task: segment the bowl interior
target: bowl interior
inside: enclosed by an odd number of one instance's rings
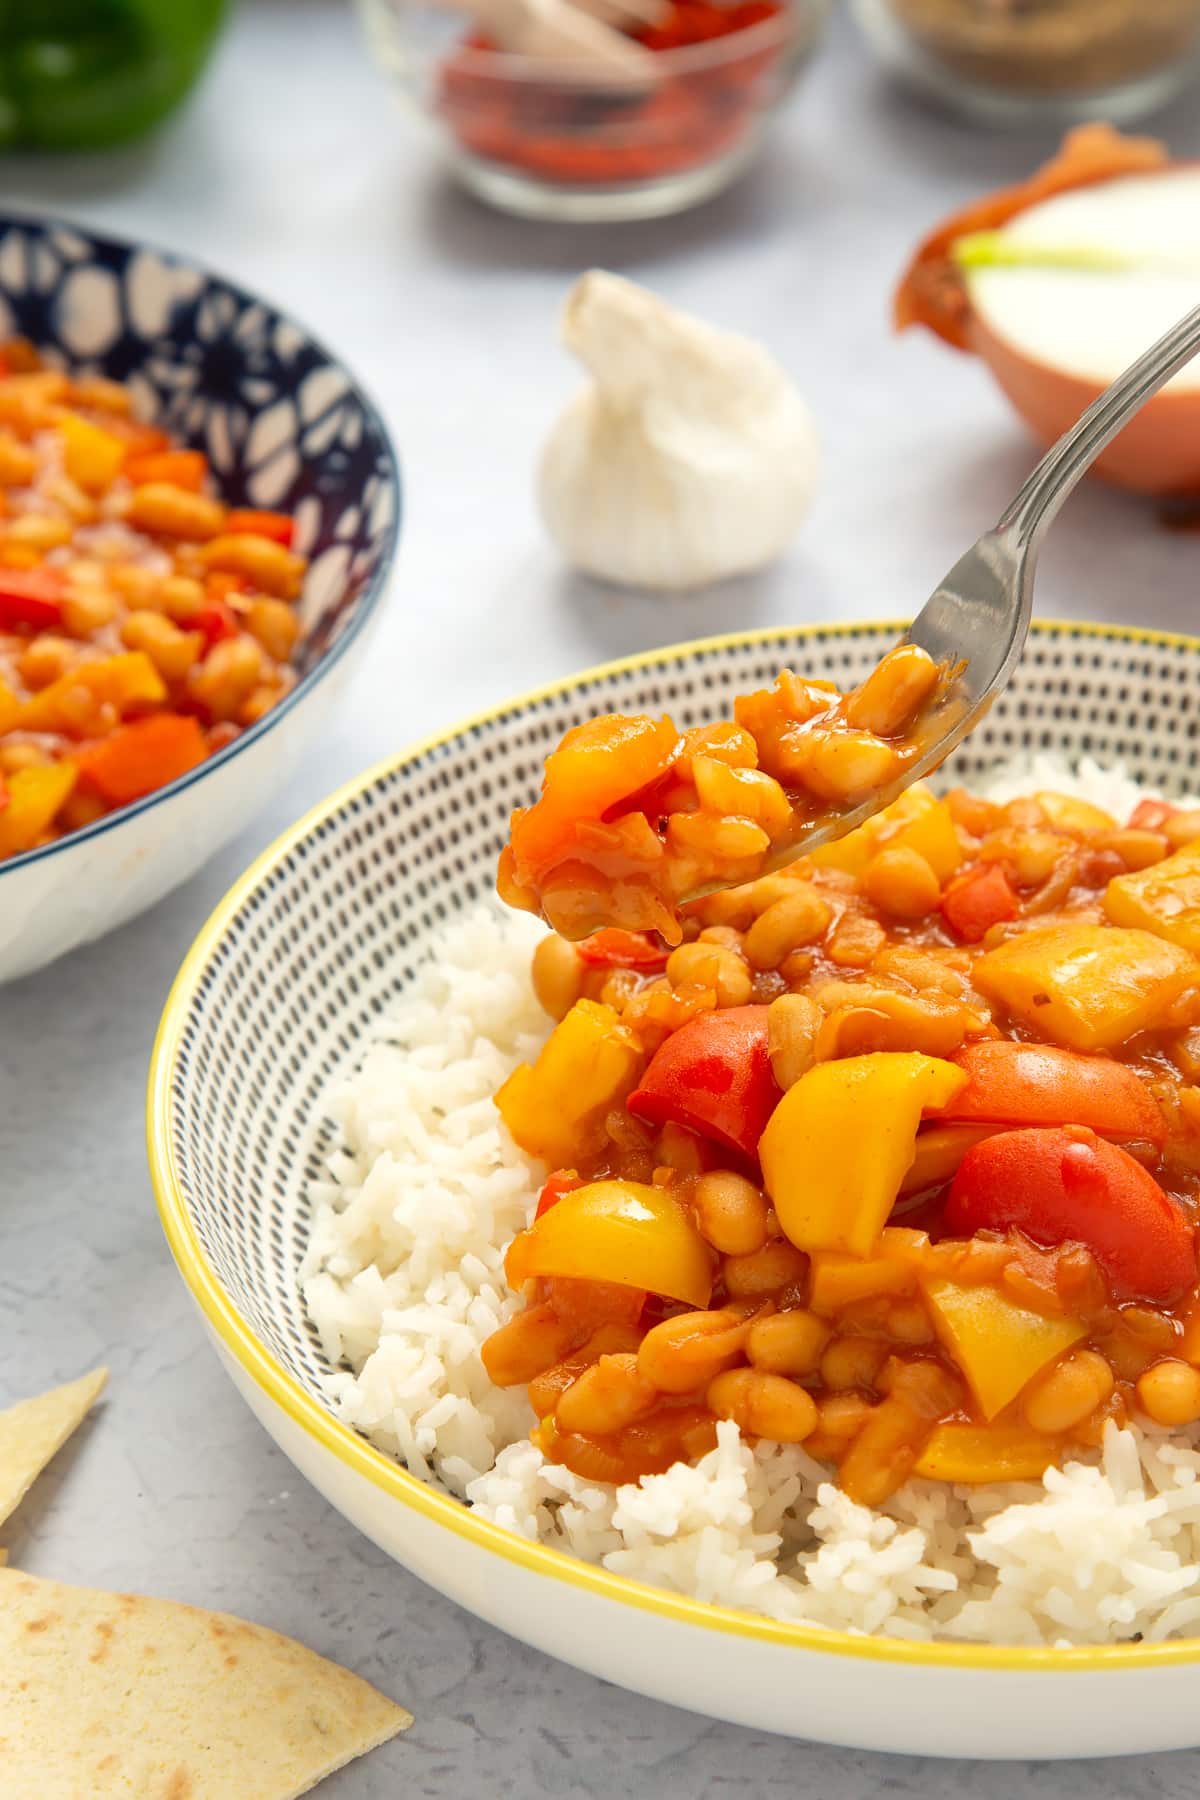
[[[140,414],[207,454],[224,498],[237,505],[285,510],[296,517],[296,545],[311,561],[300,610],[306,635],[295,660],[303,677],[362,615],[392,557],[399,510],[399,476],[385,426],[348,371],[295,321],[225,279],[165,250],[94,235],[67,223],[0,215],[0,336],[24,335],[54,364],[119,380],[136,392]]]
[[[194,946],[167,1009],[157,1052],[152,1154],[164,1217],[186,1277],[223,1335],[222,1315],[234,1314],[318,1409],[327,1409],[322,1383],[330,1369],[304,1314],[297,1279],[308,1223],[310,1190],[333,1140],[322,1097],[356,1063],[369,1023],[392,1002],[445,920],[489,893],[510,809],[535,797],[544,756],[567,728],[600,711],[667,711],[681,727],[728,715],[735,694],[770,682],[783,664],[847,685],[863,677],[895,639],[897,626],[878,624],[718,640],[603,669],[518,701],[401,756],[337,794],[269,851],[228,896]],[[1195,786],[1199,641],[1069,625],[1036,626],[1013,685],[949,765],[944,780],[967,780],[1020,749],[1123,762],[1132,777],[1171,793]]]

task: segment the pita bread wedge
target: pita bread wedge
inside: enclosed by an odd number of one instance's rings
[[[0,1793],[46,1800],[294,1800],[339,1768],[411,1725],[411,1716],[354,1675],[279,1634],[234,1618],[167,1601],[77,1588],[0,1569]]]
[[[14,1512],[37,1477],[79,1425],[107,1381],[107,1370],[100,1368],[75,1381],[15,1405],[0,1413],[0,1525]]]

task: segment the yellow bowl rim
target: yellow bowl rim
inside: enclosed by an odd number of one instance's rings
[[[147,1141],[151,1179],[162,1226],[177,1266],[203,1316],[225,1350],[270,1401],[345,1468],[424,1517],[522,1569],[677,1623],[793,1649],[883,1663],[1005,1672],[1075,1673],[1185,1665],[1200,1661],[1200,1637],[1157,1643],[1065,1647],[985,1645],[887,1639],[768,1618],[670,1593],[522,1537],[478,1516],[472,1509],[420,1480],[326,1410],[265,1349],[222,1288],[192,1225],[174,1159],[171,1131],[171,1079],[190,1002],[207,961],[250,892],[314,829],[351,800],[408,764],[495,719],[596,680],[664,665],[696,654],[807,638],[826,639],[905,629],[907,621],[881,620],[771,627],[692,640],[597,665],[495,705],[372,765],[311,808],[255,859],[218,902],[181,963],[163,1010],[152,1051],[147,1096]],[[1062,633],[1200,653],[1200,637],[1122,626],[1066,620],[1039,620],[1031,627],[1035,635]]]

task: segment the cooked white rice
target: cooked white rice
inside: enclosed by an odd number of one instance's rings
[[[801,1447],[743,1443],[734,1424],[719,1425],[719,1446],[699,1463],[616,1488],[592,1485],[546,1460],[527,1437],[534,1420],[522,1390],[498,1391],[487,1379],[477,1352],[484,1339],[517,1308],[503,1281],[503,1252],[534,1207],[542,1170],[512,1143],[491,1101],[500,1081],[537,1050],[549,1027],[528,979],[534,922],[484,907],[452,928],[330,1104],[344,1138],[316,1200],[314,1229],[302,1272],[306,1304],[331,1361],[344,1369],[328,1381],[339,1415],[424,1479],[437,1480],[495,1522],[623,1574],[698,1598],[785,1619],[901,1638],[1061,1644],[1166,1637],[1200,1629],[1200,1430],[1109,1429],[1101,1456],[1047,1471],[1043,1481],[974,1489],[913,1481],[875,1513],[851,1502]],[[1085,761],[1074,775],[1044,756],[1001,770],[982,790],[1000,799],[1046,786],[1074,793],[1124,817],[1144,792],[1122,774]]]

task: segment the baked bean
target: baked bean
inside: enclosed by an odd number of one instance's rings
[[[0,772],[13,775],[24,769],[43,766],[51,760],[47,752],[38,745],[28,742],[6,743],[0,742]]]
[[[153,569],[119,560],[112,563],[107,572],[108,584],[134,607],[150,608],[155,605],[162,579]]]
[[[27,513],[9,520],[3,527],[3,536],[6,543],[30,548],[43,552],[59,548],[71,541],[74,529],[71,521],[60,516],[35,513]]]
[[[710,989],[716,996],[718,1006],[742,1006],[750,1000],[752,989],[752,978],[745,959],[735,951],[722,945],[698,941],[683,944],[672,952],[666,966],[667,978],[676,987],[694,985]]]
[[[886,786],[895,776],[899,767],[898,757],[892,747],[869,731],[849,729],[835,730],[815,725],[798,743],[796,772],[802,783],[821,799],[840,805],[853,803]]]
[[[78,660],[78,647],[68,639],[49,633],[43,633],[32,639],[18,659],[17,666],[21,678],[31,690],[39,690],[60,679]]]
[[[778,1085],[786,1093],[814,1063],[817,1034],[823,1022],[823,1012],[813,999],[803,994],[786,994],[771,1002],[768,1012],[768,1048],[773,1074]]]
[[[263,672],[263,651],[256,641],[242,633],[214,645],[200,664],[193,670],[189,679],[189,689],[192,696],[216,720],[233,719],[242,703],[259,683]]]
[[[773,777],[755,768],[732,767],[724,761],[710,756],[695,756],[692,761],[692,775],[702,809],[720,816],[747,818],[762,826],[771,838],[785,831],[791,819],[791,807],[782,787]]]
[[[758,1369],[786,1375],[804,1375],[815,1371],[831,1334],[831,1325],[807,1310],[795,1309],[755,1320],[750,1325],[746,1341],[746,1354],[751,1364]]]
[[[74,637],[86,638],[113,621],[118,611],[118,602],[115,596],[102,585],[72,585],[64,599],[61,614],[62,627]]]
[[[941,896],[941,886],[933,869],[925,857],[912,848],[900,846],[883,850],[873,858],[864,874],[864,889],[869,899],[882,912],[897,919],[912,920],[923,918],[937,907]]]
[[[1121,828],[1097,835],[1093,841],[1097,849],[1112,851],[1118,856],[1126,869],[1136,871],[1152,865],[1163,859],[1170,851],[1170,844],[1163,832],[1138,828]]]
[[[560,1430],[592,1436],[602,1436],[622,1429],[653,1409],[659,1397],[658,1391],[642,1372],[636,1355],[626,1352],[601,1356],[598,1362],[584,1370],[560,1398],[554,1413]]]
[[[846,911],[833,927],[826,941],[825,952],[834,964],[845,967],[867,967],[887,943],[886,934],[878,922],[854,911]]]
[[[72,397],[78,405],[119,416],[128,416],[132,409],[132,396],[129,390],[119,382],[99,376],[82,376],[75,378],[72,384]]]
[[[253,600],[247,608],[244,617],[245,627],[277,662],[285,663],[292,653],[300,634],[300,623],[294,608],[279,599],[264,598]]]
[[[539,1003],[554,1020],[561,1020],[580,997],[584,978],[584,965],[574,945],[555,933],[548,933],[535,947],[532,960],[532,981]]]
[[[775,969],[791,951],[813,943],[822,938],[833,916],[833,908],[808,882],[792,883],[793,891],[775,901],[758,916],[745,934],[744,945],[745,954],[751,965],[758,970]]]
[[[734,1420],[741,1431],[750,1436],[783,1443],[799,1443],[811,1435],[817,1424],[817,1406],[807,1390],[783,1376],[752,1369],[734,1369],[717,1376],[707,1388],[706,1401],[715,1416]]]
[[[1051,1435],[1067,1431],[1080,1422],[1109,1398],[1116,1383],[1112,1370],[1104,1357],[1087,1349],[1069,1353],[1052,1367],[1034,1379],[1025,1390],[1021,1407],[1026,1421],[1034,1430]]]
[[[275,707],[288,689],[283,682],[269,681],[256,686],[239,706],[235,716],[238,724],[247,728]]]
[[[822,1354],[819,1367],[822,1380],[828,1389],[837,1390],[871,1388],[888,1355],[887,1345],[880,1341],[864,1337],[838,1337],[829,1343]]]
[[[882,738],[898,736],[909,726],[936,687],[938,679],[937,665],[926,651],[914,644],[901,644],[888,653],[860,686],[848,696],[845,708],[846,722]]]
[[[724,1257],[722,1273],[727,1292],[736,1299],[763,1297],[804,1278],[808,1268],[808,1257],[784,1238],[766,1243],[763,1248],[745,1255]]]
[[[638,1366],[644,1376],[662,1393],[687,1394],[707,1385],[716,1375],[741,1361],[749,1327],[746,1321],[730,1310],[692,1311],[664,1320],[646,1333],[638,1350]]]
[[[204,636],[199,632],[185,632],[159,612],[148,610],[134,610],[127,614],[121,626],[121,640],[128,648],[145,652],[166,682],[181,681],[199,660],[204,650]]]
[[[1146,1414],[1156,1423],[1166,1426],[1181,1426],[1200,1420],[1200,1371],[1179,1360],[1167,1359],[1154,1364],[1138,1377],[1135,1388],[1138,1403]]]
[[[206,567],[246,577],[255,588],[285,600],[295,600],[300,594],[306,566],[304,559],[283,545],[267,538],[241,533],[213,537],[207,532],[185,535],[211,537],[202,552]]]
[[[153,603],[177,624],[187,625],[193,621],[206,605],[206,596],[203,584],[194,578],[186,576],[171,576],[165,578],[158,584]]]
[[[668,1122],[660,1129],[656,1149],[658,1162],[670,1170],[692,1177],[698,1176],[704,1172],[708,1153],[704,1141],[694,1133],[672,1122]]]
[[[725,925],[710,925],[698,930],[697,941],[730,949],[740,955],[742,954],[742,933],[733,927]]]
[[[692,1188],[690,1198],[697,1225],[708,1242],[723,1255],[737,1257],[749,1255],[761,1250],[768,1240],[767,1214],[768,1205],[760,1189],[748,1179],[732,1171],[715,1170],[699,1177]]]
[[[128,523],[144,531],[196,541],[215,539],[223,527],[226,510],[219,502],[205,495],[167,483],[150,483],[133,489],[126,515]]]
[[[3,430],[0,434],[0,488],[12,486],[27,486],[33,484],[37,471],[37,460],[33,450],[19,440],[11,431]]]
[[[668,819],[667,836],[668,853],[681,861],[690,858],[703,870],[712,871],[702,879],[710,879],[730,865],[753,862],[767,850],[770,841],[762,828],[750,821],[736,818],[717,819],[698,813],[674,813]]]
[[[481,1357],[489,1378],[499,1387],[526,1385],[545,1369],[562,1360],[576,1335],[575,1328],[558,1317],[547,1304],[539,1304],[524,1309],[490,1335],[481,1346]]]

